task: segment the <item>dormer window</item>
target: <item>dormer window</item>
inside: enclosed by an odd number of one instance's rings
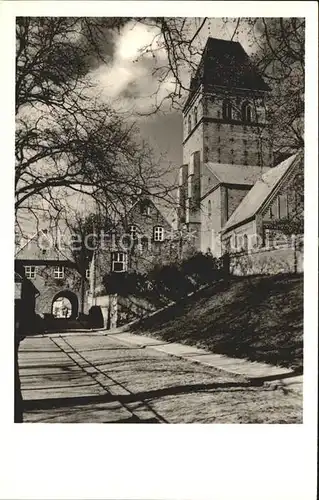
[[[161,226],[155,226],[154,229],[154,241],[156,241],[160,242],[164,241],[164,228]]]
[[[223,101],[223,119],[230,120],[232,119],[232,106],[230,101],[226,99],[226,100]]]
[[[251,123],[252,121],[252,111],[251,106],[248,102],[244,102],[242,106],[242,120],[247,123]]]
[[[151,213],[151,208],[149,203],[147,202],[142,202],[141,205],[140,210],[142,215],[147,215],[148,217]]]

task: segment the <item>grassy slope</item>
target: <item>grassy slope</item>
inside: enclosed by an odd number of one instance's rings
[[[219,283],[197,294],[186,301],[162,312],[154,317],[147,318],[133,327],[135,332],[153,335],[166,341],[176,341],[208,349],[216,353],[289,367],[296,369],[302,368],[303,348],[303,277],[296,275],[276,275],[274,276],[263,276],[232,278],[229,285]]]

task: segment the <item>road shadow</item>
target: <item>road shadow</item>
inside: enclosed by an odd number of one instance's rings
[[[254,386],[249,382],[226,382],[224,383],[198,384],[191,384],[167,387],[153,390],[127,394],[112,394],[108,393],[101,395],[79,396],[74,397],[52,398],[40,399],[24,400],[23,405],[25,411],[40,410],[47,410],[49,409],[105,403],[117,401],[124,404],[136,402],[142,402],[149,400],[159,399],[168,396],[194,393],[205,392],[218,391],[226,389],[236,389],[241,390]]]

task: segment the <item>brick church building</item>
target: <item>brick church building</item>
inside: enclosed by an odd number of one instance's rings
[[[303,175],[303,163],[301,153],[287,161],[284,165],[274,166],[271,131],[267,111],[267,103],[271,90],[255,69],[249,57],[239,42],[208,38],[201,60],[190,84],[190,91],[183,109],[183,164],[180,169],[178,195],[179,225],[185,226],[196,235],[196,248],[204,253],[209,250],[218,257],[225,251],[224,241],[229,239],[234,228],[238,231],[241,225],[248,222],[245,217],[239,216],[233,225],[234,213],[245,213],[245,207],[251,203],[255,207],[249,215],[251,221],[261,207],[267,207],[269,214],[268,200],[275,198],[274,193],[279,188],[284,192],[286,184],[293,185],[292,177]],[[296,197],[296,193],[284,198],[280,197],[281,209],[272,211],[272,227],[277,219],[279,224],[296,210],[291,205]],[[269,183],[268,189],[264,190],[259,185]],[[262,230],[260,223],[257,232]],[[250,233],[256,230],[255,225]],[[227,232],[227,238],[223,236]]]

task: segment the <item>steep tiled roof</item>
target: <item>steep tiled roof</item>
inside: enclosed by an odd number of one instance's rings
[[[207,167],[215,176],[220,183],[230,184],[249,185],[253,186],[254,183],[260,178],[262,174],[266,172],[269,168],[265,167],[245,165],[223,164],[209,162],[205,164]]]
[[[223,231],[225,231],[236,225],[237,225],[254,216],[262,205],[273,191],[289,168],[293,166],[295,158],[298,156],[295,154],[284,161],[277,166],[269,169],[256,183],[241,202],[223,228]]]
[[[48,234],[41,230],[35,234],[22,246],[18,248],[15,254],[15,259],[22,260],[28,260],[33,261],[37,260],[42,261],[66,261],[73,260],[72,255],[70,249],[66,248],[60,249],[55,245],[51,235],[46,235]]]
[[[269,91],[270,87],[266,84],[253,65],[249,57],[240,43],[233,41],[213,38],[209,37],[205,46],[201,60],[195,75],[191,81],[191,89],[190,94],[185,104],[185,108],[193,93],[201,83],[205,86],[220,86],[230,88],[234,88]]]

